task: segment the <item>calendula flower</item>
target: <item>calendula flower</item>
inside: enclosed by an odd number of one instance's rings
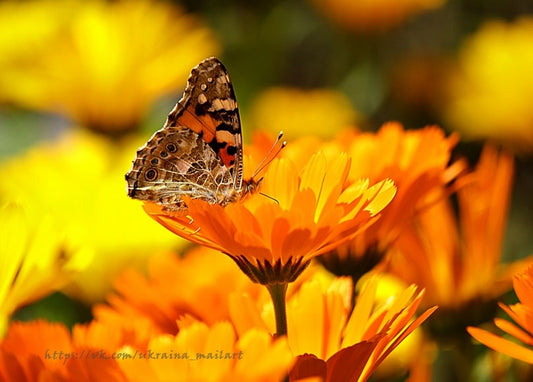
[[[182,328],[176,336],[167,335],[153,338],[149,345],[150,351],[154,354],[179,356],[183,359],[166,360],[162,358],[158,359],[143,359],[129,363],[120,363],[129,381],[165,381],[204,382],[242,381],[247,382],[263,381],[267,382],[282,381],[294,361],[285,338],[278,339],[273,341],[269,333],[257,329],[249,331],[240,338],[236,338],[234,330],[228,322],[220,322],[209,328],[205,323],[194,322]]]
[[[449,101],[445,110],[445,115],[451,126],[461,132],[467,139],[491,139],[510,144],[515,149],[532,151],[533,145],[533,126],[530,122],[533,118],[533,74],[530,69],[533,65],[533,26],[533,17],[523,17],[514,22],[488,21],[469,39],[465,42],[460,54],[457,73],[449,80]]]
[[[7,335],[0,343],[0,379],[5,382],[37,382],[45,379],[63,381],[63,379],[59,379],[65,371],[65,359],[58,359],[60,351],[62,355],[72,353],[73,347],[69,331],[64,325],[57,323],[48,323],[43,320],[26,323],[15,322],[10,325]]]
[[[463,333],[465,323],[485,320],[493,311],[490,301],[499,296],[510,288],[510,276],[522,263],[501,265],[503,236],[504,232],[513,172],[513,159],[511,155],[501,152],[490,146],[486,146],[474,171],[461,176],[457,181],[461,184],[458,193],[459,220],[455,215],[450,200],[442,199],[418,215],[412,226],[401,234],[396,243],[394,251],[400,251],[390,257],[393,271],[402,279],[427,288],[427,304],[438,304],[441,308],[437,316],[442,316],[442,320],[435,323],[446,327],[445,335],[450,336],[450,329],[455,328]]]
[[[312,3],[318,9],[328,18],[332,21],[345,29],[362,32],[377,32],[387,30],[396,26],[404,22],[410,17],[422,12],[440,7],[446,1],[442,0],[403,0],[399,1],[383,0],[365,1],[333,0],[325,1],[313,0]]]
[[[21,207],[13,204],[7,204],[0,208],[0,268],[0,338],[5,334],[9,317],[18,308],[41,298],[67,284],[75,273],[84,269],[87,264],[83,251],[72,247],[63,240],[61,233],[52,220],[45,217],[34,221],[30,220]]]
[[[146,347],[139,347],[131,343],[125,332],[113,333],[110,328],[96,331],[78,325],[71,336],[65,326],[40,321],[25,323],[15,323],[11,326],[7,336],[0,344],[0,377],[4,382],[36,381],[50,380],[69,382],[88,380],[133,382],[138,381],[207,381],[211,382],[236,381],[281,381],[288,371],[294,359],[284,338],[273,341],[269,333],[255,329],[238,338],[228,322],[220,322],[210,327],[203,323],[192,321],[182,327],[177,335],[161,335],[151,337]],[[91,337],[87,337],[87,330],[93,332]]]
[[[137,127],[142,122],[153,103],[162,96],[182,87],[192,66],[204,58],[219,52],[218,44],[209,29],[171,3],[146,0],[109,2],[96,0],[92,1],[46,1],[8,2],[0,8],[0,21],[6,32],[1,35],[14,36],[13,30],[20,31],[17,40],[27,41],[32,45],[14,45],[12,38],[0,39],[0,99],[23,107],[59,113],[82,125],[99,130],[119,132]]]
[[[298,292],[288,301],[287,310],[289,329],[288,339],[291,350],[299,358],[291,371],[291,381],[312,377],[321,377],[325,381],[353,380],[366,381],[384,359],[417,327],[436,309],[429,309],[413,321],[415,313],[424,293],[412,286],[406,289],[383,304],[378,303],[376,299],[376,280],[368,283],[360,293],[353,311],[351,302],[353,290],[353,284],[349,278],[337,278],[325,288],[315,280],[304,284]]]
[[[369,178],[371,182],[386,178],[392,179],[397,188],[397,194],[386,209],[382,212],[378,221],[351,241],[339,247],[320,259],[328,268],[337,274],[352,276],[356,280],[380,262],[390,246],[410,220],[429,203],[427,196],[441,189],[457,175],[465,166],[461,161],[450,165],[451,151],[459,139],[454,135],[447,137],[440,128],[432,126],[417,130],[404,130],[399,123],[387,123],[376,133],[362,133],[348,131],[338,136],[335,143],[346,149],[356,166],[351,166],[349,179]]]
[[[513,276],[513,284],[514,290],[520,302],[509,306],[499,303],[500,307],[507,313],[516,324],[499,318],[494,319],[495,325],[509,335],[523,343],[518,344],[482,329],[470,326],[467,330],[472,336],[483,344],[496,351],[531,364],[533,364],[533,351],[531,347],[533,343],[533,266],[529,266],[525,271],[518,273]]]
[[[118,142],[80,131],[65,134],[55,141],[35,146],[25,153],[8,159],[0,165],[0,175],[9,181],[0,183],[0,201],[18,200],[24,208],[29,221],[38,221],[41,216],[48,216],[58,231],[49,231],[48,237],[63,235],[65,248],[80,248],[89,263],[83,271],[75,274],[67,292],[88,301],[100,300],[110,291],[112,279],[126,266],[144,267],[148,257],[155,252],[184,245],[174,237],[159,229],[157,225],[136,212],[133,201],[124,198],[123,173],[130,163],[129,153],[139,142]]]
[[[228,254],[253,281],[263,284],[294,281],[312,258],[328,251],[361,231],[374,221],[377,215],[392,199],[396,189],[391,181],[385,180],[371,185],[365,180],[349,184],[348,179],[350,164],[347,155],[340,155],[329,163],[323,153],[316,153],[299,174],[290,161],[283,158],[274,161],[267,170],[261,185],[261,194],[250,195],[243,201],[226,206],[212,205],[202,200],[188,200],[186,214],[165,211],[161,206],[153,203],[145,203],[144,208],[150,216],[176,234],[198,244],[207,246]]]
[[[286,335],[285,299],[288,283],[293,282],[308,265],[312,258],[328,251],[362,231],[376,219],[378,214],[392,199],[396,190],[391,180],[384,180],[370,186],[367,179],[348,184],[349,161],[346,155],[340,154],[329,162],[323,153],[319,152],[310,158],[306,166],[299,172],[290,160],[282,158],[275,160],[266,172],[261,185],[261,194],[250,195],[243,200],[223,207],[218,204],[210,204],[204,200],[187,198],[187,211],[175,212],[165,210],[163,206],[150,202],[144,204],[145,211],[154,219],[176,234],[191,241],[220,251],[229,255],[252,281],[265,285],[271,295],[276,313],[277,336]]]
[[[244,294],[258,299],[263,289],[251,283],[235,266],[231,260],[215,251],[201,247],[188,251],[181,259],[170,253],[153,256],[148,263],[148,276],[132,269],[124,272],[114,282],[116,292],[107,297],[107,304],[97,305],[94,309],[94,317],[103,323],[124,322],[138,323],[143,326],[147,321],[156,333],[173,334],[178,332],[177,321],[184,316],[190,316],[209,324],[229,319],[229,300],[232,293]],[[263,301],[269,296],[263,296]]]
[[[292,88],[275,87],[266,90],[259,94],[253,103],[250,118],[252,125],[275,134],[281,129],[286,137],[309,135],[326,138],[332,138],[339,130],[355,124],[360,120],[360,116],[353,108],[347,96],[331,89],[321,89],[307,90]],[[273,114],[272,110],[277,110]]]

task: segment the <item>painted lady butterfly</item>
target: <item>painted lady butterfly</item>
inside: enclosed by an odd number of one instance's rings
[[[240,119],[234,91],[227,70],[217,58],[211,57],[203,61],[192,70],[183,96],[170,113],[163,128],[155,133],[138,151],[131,169],[126,175],[128,195],[132,198],[151,201],[160,204],[168,211],[179,211],[187,208],[183,198],[185,196],[224,206],[239,199],[255,190],[260,182],[253,179],[243,180],[243,158]]]

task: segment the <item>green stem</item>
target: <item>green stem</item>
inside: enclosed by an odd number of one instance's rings
[[[268,284],[267,288],[271,296],[274,308],[275,315],[276,321],[276,337],[287,335],[287,328],[286,305],[285,300],[288,283],[276,283],[274,284]]]

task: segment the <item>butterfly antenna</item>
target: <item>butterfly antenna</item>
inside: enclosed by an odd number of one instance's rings
[[[256,178],[256,176],[260,173],[277,157],[283,148],[287,145],[287,141],[280,141],[283,136],[283,131],[280,132],[274,143],[269,150],[252,175],[252,179]],[[281,144],[277,144],[281,142]]]

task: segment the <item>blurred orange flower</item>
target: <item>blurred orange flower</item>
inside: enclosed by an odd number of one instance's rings
[[[398,25],[406,21],[409,17],[424,11],[440,7],[446,0],[402,0],[398,1],[386,0],[360,1],[346,0],[330,0],[326,1],[314,0],[311,2],[330,19],[344,28],[355,31],[373,32],[377,32],[389,29]]]
[[[508,306],[500,303],[500,306],[519,326],[505,320],[497,318],[494,321],[496,326],[511,336],[522,342],[522,345],[508,340],[479,328],[473,327],[469,327],[467,330],[473,337],[485,345],[494,350],[525,362],[533,364],[533,351],[530,346],[533,346],[533,266],[529,266],[525,271],[515,274],[513,278],[513,286],[520,303]]]
[[[127,322],[133,323],[137,327],[147,325],[156,333],[174,334],[178,332],[177,320],[187,315],[210,325],[229,318],[229,300],[232,293],[243,294],[257,298],[263,293],[263,289],[249,281],[235,266],[230,259],[211,249],[200,247],[187,252],[182,259],[170,253],[155,256],[150,259],[147,277],[133,269],[126,271],[116,279],[114,284],[116,291],[107,298],[107,303],[96,305],[94,309],[94,315],[97,320],[107,325],[114,323]]]
[[[144,204],[145,211],[153,218],[176,234],[198,244],[210,247],[228,254],[253,281],[265,284],[293,282],[312,258],[328,251],[362,231],[375,221],[380,212],[384,209],[394,196],[396,189],[390,180],[383,180],[372,185],[368,180],[349,182],[350,160],[341,153],[334,158],[328,158],[321,152],[312,155],[300,172],[289,159],[282,158],[275,160],[269,167],[264,176],[259,194],[250,195],[241,202],[233,203],[224,208],[219,205],[213,205],[201,200],[189,200],[187,214],[167,212],[159,205],[148,203]]]
[[[136,346],[126,332],[115,332],[109,327],[92,328],[94,324],[89,327],[75,326],[72,337],[65,326],[41,321],[26,323],[15,323],[11,325],[7,336],[0,344],[0,377],[4,382],[81,381],[195,381],[223,382],[232,380],[247,381],[281,381],[294,360],[285,339],[273,340],[268,333],[255,329],[237,339],[231,325],[226,322],[220,322],[210,327],[203,323],[193,321],[183,326],[177,335],[166,335],[152,336],[144,347]]]
[[[474,171],[461,176],[458,180],[459,221],[455,217],[451,202],[445,198],[420,213],[410,227],[401,234],[396,243],[391,261],[391,269],[402,279],[427,289],[427,304],[438,304],[441,308],[439,314],[446,312],[452,314],[453,319],[482,320],[485,312],[482,308],[489,301],[497,297],[510,288],[510,275],[523,265],[523,261],[505,266],[501,264],[502,244],[509,201],[513,171],[513,159],[511,155],[501,152],[490,146],[486,146]],[[458,309],[469,309],[476,317],[465,314],[459,315],[452,313]]]

